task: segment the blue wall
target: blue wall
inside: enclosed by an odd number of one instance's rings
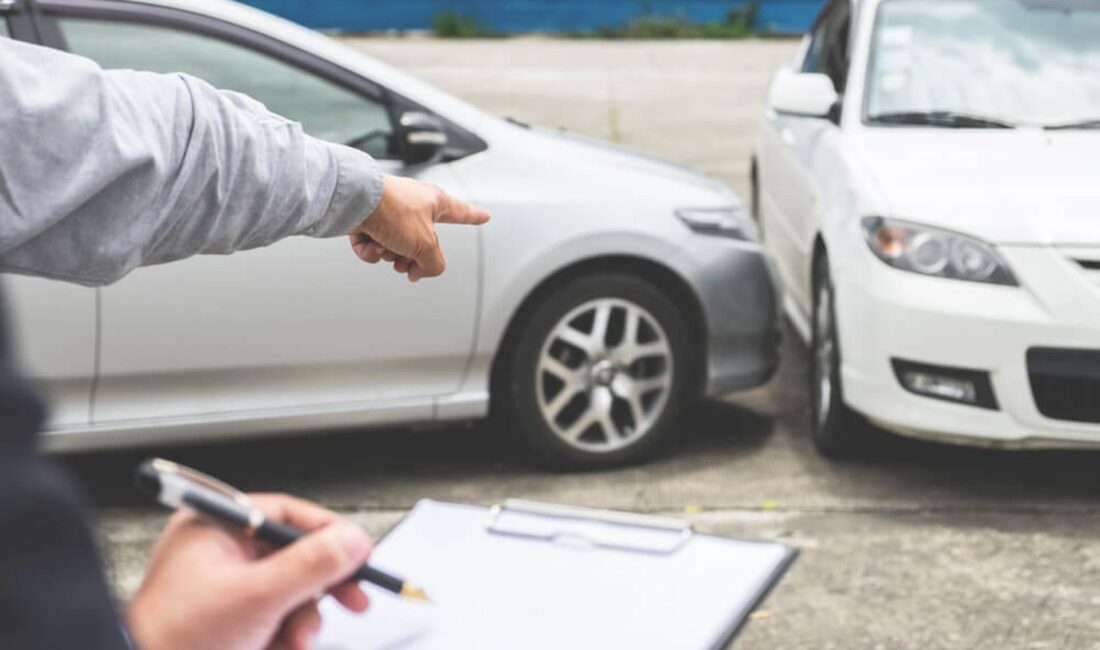
[[[243,0],[247,3],[311,27],[349,31],[422,30],[431,28],[433,17],[444,10],[472,17],[482,24],[502,32],[592,30],[601,26],[621,26],[633,18],[644,15],[676,16],[697,22],[722,21],[730,9],[744,5],[744,0]],[[764,31],[799,32],[806,30],[824,0],[759,0],[758,26]]]

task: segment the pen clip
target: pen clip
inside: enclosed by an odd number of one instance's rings
[[[155,458],[150,461],[152,468],[160,474],[175,476],[189,482],[195,483],[225,496],[242,506],[251,508],[252,504],[247,495],[235,488],[217,479],[199,471],[162,458]]]

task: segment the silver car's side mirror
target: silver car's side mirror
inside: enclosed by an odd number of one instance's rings
[[[442,120],[432,115],[417,111],[410,111],[401,115],[399,122],[399,134],[403,147],[403,159],[406,164],[411,165],[427,164],[439,161],[442,157],[448,142],[448,138]]]
[[[795,72],[788,69],[781,69],[773,78],[768,94],[768,105],[778,113],[806,117],[828,118],[839,97],[832,81],[826,74]]]

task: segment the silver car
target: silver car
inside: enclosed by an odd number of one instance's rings
[[[108,66],[192,73],[222,88],[246,92],[319,137],[356,146],[376,156],[389,172],[419,178],[490,209],[495,218],[486,228],[445,228],[439,233],[450,264],[444,277],[412,285],[396,274],[358,262],[344,240],[291,239],[269,248],[228,256],[206,256],[140,270],[114,285],[99,290],[29,278],[8,278],[21,349],[30,368],[54,399],[47,445],[57,451],[298,431],[478,419],[492,413],[548,462],[585,468],[637,461],[678,434],[678,422],[695,400],[760,385],[777,367],[778,294],[773,273],[740,200],[726,186],[675,165],[598,141],[497,118],[324,36],[239,4],[217,0],[29,0],[0,8],[11,36],[70,50]]]

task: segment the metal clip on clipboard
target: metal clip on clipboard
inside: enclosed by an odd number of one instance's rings
[[[694,532],[691,524],[678,519],[569,506],[556,505],[516,499],[510,499],[491,508],[486,530],[491,533],[556,543],[578,545],[598,548],[664,555],[675,553],[690,540]]]

